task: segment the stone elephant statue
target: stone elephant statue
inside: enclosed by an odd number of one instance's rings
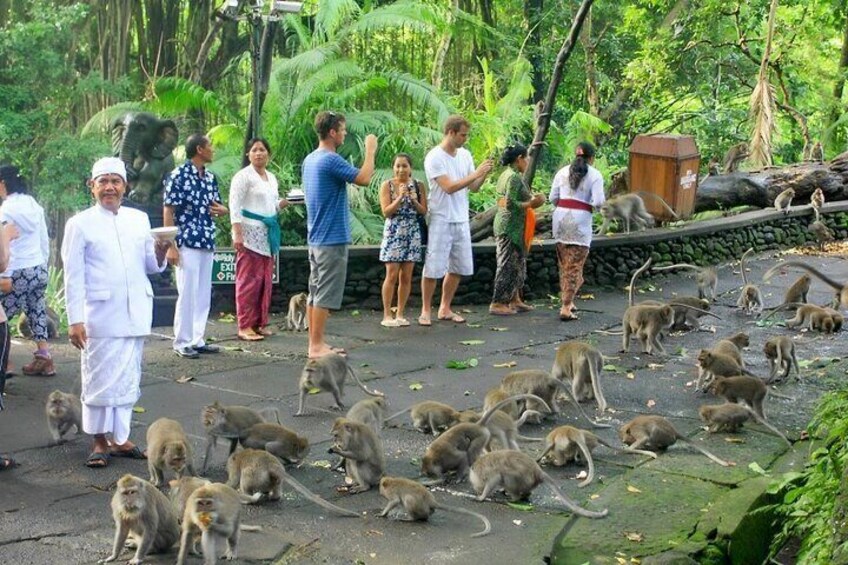
[[[111,124],[112,146],[113,152],[126,164],[128,179],[128,199],[141,204],[161,205],[164,179],[175,167],[173,152],[178,142],[178,129],[172,120],[161,119],[151,113],[142,112],[138,113],[128,113],[115,119]]]

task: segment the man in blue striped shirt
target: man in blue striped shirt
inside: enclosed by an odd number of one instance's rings
[[[347,188],[347,182],[367,187],[374,173],[377,147],[377,137],[370,133],[365,139],[365,153],[361,168],[357,169],[336,152],[343,143],[346,135],[346,123],[344,115],[337,112],[324,111],[317,114],[315,121],[315,129],[319,139],[318,148],[305,158],[302,168],[302,176],[307,214],[307,225],[310,269],[307,311],[309,337],[308,358],[319,358],[332,353],[346,354],[343,349],[330,347],[325,340],[324,333],[329,311],[341,308],[345,284],[348,253],[348,246],[351,242]]]

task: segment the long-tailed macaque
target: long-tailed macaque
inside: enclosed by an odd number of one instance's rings
[[[187,474],[192,476],[196,474],[193,466],[191,446],[181,424],[175,420],[164,418],[159,418],[148,427],[146,436],[148,448],[148,468],[150,475],[150,482],[161,488],[164,483],[164,469],[169,469],[175,473],[178,478]]]
[[[730,463],[721,459],[695,443],[687,437],[680,434],[668,420],[658,415],[640,415],[623,425],[619,430],[619,436],[622,442],[634,449],[645,449],[655,451],[663,451],[678,441],[684,442],[694,449],[700,452],[713,461],[723,466],[730,466]]]
[[[769,383],[775,380],[779,371],[783,371],[783,373],[777,380],[779,381],[784,379],[789,375],[790,370],[794,369],[796,376],[796,380],[800,380],[800,371],[797,359],[794,342],[789,338],[785,336],[777,336],[769,339],[764,343],[763,351],[768,361],[770,368]]]
[[[743,281],[743,286],[736,306],[743,310],[749,315],[755,312],[759,314],[763,311],[764,305],[763,299],[760,290],[756,285],[749,283],[747,278],[745,260],[747,256],[753,252],[753,248],[749,248],[742,256],[740,260],[740,269]]]
[[[791,447],[791,443],[788,438],[773,426],[761,418],[752,410],[748,407],[740,404],[730,403],[716,405],[704,405],[700,407],[699,412],[701,419],[709,425],[709,432],[714,433],[721,432],[736,433],[748,419],[753,419],[765,427],[775,435],[781,438]]]
[[[82,433],[81,412],[81,404],[78,396],[57,390],[54,390],[48,397],[45,409],[47,424],[49,430],[54,444],[61,444],[64,440],[64,436],[73,429],[76,436]]]
[[[371,396],[383,396],[379,391],[372,391],[365,386],[350,366],[345,358],[338,354],[334,353],[322,357],[308,360],[302,372],[299,384],[300,391],[299,406],[295,416],[305,415],[306,397],[310,390],[316,388],[324,392],[332,393],[338,410],[345,409],[342,399],[346,377],[350,375],[358,386],[367,394]]]
[[[794,266],[804,270],[813,275],[836,291],[838,296],[838,303],[843,308],[848,308],[848,283],[841,284],[809,265],[800,261],[787,261],[771,267],[764,275],[762,279],[767,280],[773,276],[777,271],[786,267]]]

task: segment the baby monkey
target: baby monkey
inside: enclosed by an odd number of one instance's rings
[[[820,221],[820,215],[821,209],[825,202],[825,197],[823,192],[821,188],[817,188],[812,194],[811,197],[810,204],[814,211],[816,221]]]
[[[304,331],[308,329],[308,320],[306,316],[308,293],[299,293],[294,295],[290,298],[286,320],[286,326],[288,330],[300,331]]]
[[[585,461],[588,466],[588,477],[577,485],[584,488],[594,480],[594,467],[592,452],[599,445],[603,445],[617,452],[643,455],[656,459],[657,455],[650,451],[615,447],[589,431],[566,425],[557,427],[548,434],[544,451],[537,459],[537,463],[541,463],[546,456],[551,458],[555,466],[563,466],[571,462]]]
[[[73,429],[76,436],[82,432],[81,415],[81,404],[78,396],[57,390],[55,390],[48,397],[45,410],[48,428],[53,439],[53,444],[57,445],[65,441],[63,437]]]
[[[796,376],[796,380],[800,380],[800,371],[797,359],[794,342],[789,338],[785,336],[775,336],[766,341],[763,350],[770,367],[769,383],[773,381],[780,370],[784,373],[776,380],[780,381],[786,378],[789,374],[791,369],[794,369]]]
[[[475,517],[482,521],[485,529],[472,535],[471,537],[481,537],[490,533],[491,525],[488,519],[482,514],[459,507],[443,505],[437,502],[434,496],[425,486],[410,479],[394,477],[383,477],[380,481],[380,494],[389,501],[379,516],[384,517],[401,505],[408,516],[405,520],[414,521],[428,521],[431,515],[438,509],[464,514]]]
[[[746,406],[740,404],[730,403],[716,405],[704,405],[700,407],[699,412],[701,419],[709,425],[709,433],[723,432],[734,433],[738,432],[742,425],[750,419],[753,419],[765,427],[775,435],[779,437],[791,447],[791,443],[788,438],[773,426],[762,419],[752,410]]]
[[[695,443],[687,437],[679,433],[669,421],[660,415],[640,415],[623,425],[619,430],[619,435],[622,442],[634,449],[644,448],[654,451],[663,451],[678,441],[684,442],[694,449],[700,452],[711,460],[723,466],[732,466],[730,462],[724,461]]]
[[[808,226],[807,231],[813,234],[817,241],[820,252],[823,252],[827,243],[834,241],[835,237],[833,231],[823,222],[817,219]]]
[[[763,311],[764,303],[760,290],[756,285],[749,283],[746,272],[745,258],[753,252],[753,248],[749,248],[742,256],[740,260],[740,269],[743,281],[743,287],[741,291],[740,296],[737,302],[737,307],[743,310],[749,315],[755,312],[759,314]]]
[[[716,267],[700,267],[690,264],[675,264],[669,266],[653,268],[656,271],[662,271],[676,269],[687,269],[695,271],[695,276],[698,289],[698,298],[710,300],[715,303],[717,299],[717,291],[718,277]]]

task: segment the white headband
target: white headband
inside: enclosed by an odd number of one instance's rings
[[[126,184],[127,180],[126,168],[124,163],[119,157],[103,157],[94,163],[92,169],[91,178],[95,179],[100,176],[106,174],[116,174],[120,176]]]

